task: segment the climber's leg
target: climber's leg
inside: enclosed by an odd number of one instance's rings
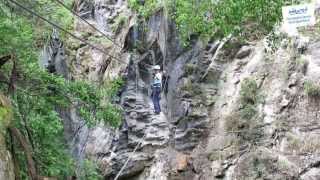
[[[161,112],[160,105],[160,101],[159,103],[160,99],[160,90],[161,92],[160,88],[155,87],[153,90],[153,94],[152,98],[154,106],[154,110],[156,114],[159,114]]]
[[[154,108],[155,113],[157,108],[156,97],[156,90],[154,87],[152,90],[152,99],[154,107]]]
[[[160,101],[161,99],[161,88],[159,88],[161,87],[157,88],[157,104],[158,110],[157,108],[159,114],[161,111]]]

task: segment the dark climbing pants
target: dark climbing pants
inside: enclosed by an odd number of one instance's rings
[[[159,87],[153,87],[152,94],[152,99],[154,106],[155,113],[157,113],[157,114],[161,112],[160,101],[161,97],[160,96],[161,92],[161,88]]]

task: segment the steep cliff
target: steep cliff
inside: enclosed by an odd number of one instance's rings
[[[292,179],[312,180],[320,178],[319,105],[320,87],[319,83],[320,67],[318,51],[320,42],[316,37],[317,30],[303,29],[303,35],[296,37],[288,37],[279,30],[260,40],[244,43],[232,38],[226,41],[218,40],[205,43],[195,38],[191,42],[190,47],[185,48],[181,45],[175,25],[167,15],[165,9],[160,9],[147,19],[142,20],[127,7],[127,1],[97,0],[93,1],[76,1],[76,11],[110,37],[112,41],[90,27],[81,20],[75,21],[75,33],[108,52],[109,56],[86,45],[72,40],[65,42],[67,59],[68,74],[71,79],[85,79],[102,84],[118,76],[125,77],[126,85],[119,94],[118,103],[123,107],[124,119],[120,129],[113,129],[103,125],[92,128],[86,127],[73,109],[63,113],[66,135],[77,159],[89,157],[97,163],[106,179],[114,179],[120,171],[120,179],[152,179],[156,180],[177,179]],[[150,94],[151,67],[158,63],[167,75],[161,101],[163,112],[159,115],[154,115]]]

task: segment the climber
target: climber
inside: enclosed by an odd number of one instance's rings
[[[160,114],[161,110],[160,103],[161,96],[160,98],[162,83],[162,73],[160,69],[161,69],[159,65],[157,65],[153,67],[154,72],[153,75],[152,89],[152,93],[151,95],[154,106],[155,115],[156,114]]]

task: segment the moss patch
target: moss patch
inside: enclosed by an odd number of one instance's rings
[[[294,134],[292,133],[287,133],[286,135],[288,143],[287,145],[287,149],[292,152],[301,153],[306,153],[315,154],[320,152],[320,147],[319,136],[315,134],[311,134],[303,136]]]
[[[124,15],[120,15],[115,19],[115,23],[111,26],[112,31],[117,34],[118,32],[119,34],[120,29],[125,25],[128,23],[128,17]]]
[[[186,64],[185,69],[185,73],[188,77],[188,75],[192,75],[194,73],[198,71],[198,66],[194,64],[188,63],[190,64]]]
[[[4,130],[8,125],[9,127],[10,122],[12,118],[12,110],[11,110],[9,101],[6,97],[1,94],[0,95],[0,132]]]
[[[192,83],[191,80],[188,80],[187,82],[182,85],[181,90],[190,93],[191,96],[195,96],[203,94],[202,90],[201,89],[199,84],[197,83]]]
[[[318,98],[320,97],[320,85],[317,84],[311,81],[308,81],[304,82],[304,88],[305,92],[309,97]]]
[[[258,86],[255,80],[250,78],[246,78],[241,84],[240,97],[240,102],[241,106],[245,106],[249,104],[256,104],[258,100]]]

